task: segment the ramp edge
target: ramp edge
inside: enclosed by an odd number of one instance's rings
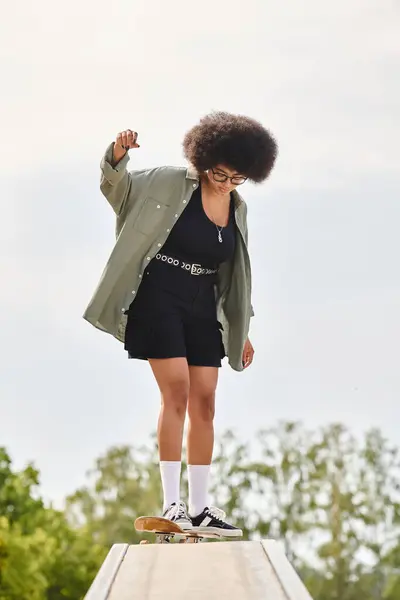
[[[129,547],[129,544],[124,544],[114,544],[109,551],[92,584],[83,600],[107,600],[112,586],[114,582],[121,564]]]
[[[262,546],[288,599],[289,600],[313,600],[311,596],[293,567],[288,560],[282,549],[275,540],[261,540]]]

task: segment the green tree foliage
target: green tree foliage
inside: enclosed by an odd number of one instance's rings
[[[8,522],[12,525],[18,523],[23,533],[29,534],[35,527],[35,522],[37,517],[43,509],[43,503],[36,493],[39,480],[39,473],[32,465],[28,465],[24,470],[18,473],[14,473],[11,468],[11,460],[5,449],[0,447],[0,515],[7,518]]]
[[[47,581],[45,571],[52,549],[43,530],[38,530],[30,534],[24,534],[18,524],[11,526],[5,517],[0,517],[0,600],[41,600],[46,598]]]
[[[63,512],[44,506],[43,502],[38,496],[39,473],[30,465],[20,472],[13,472],[10,458],[5,449],[0,449],[0,600],[59,600],[68,599],[79,600],[85,594],[105,555],[106,549],[95,544],[86,527],[72,529]]]
[[[102,456],[96,460],[95,468],[88,472],[88,485],[78,490],[67,499],[67,512],[70,522],[74,525],[85,524],[93,539],[102,546],[109,547],[116,542],[136,543],[141,539],[136,533],[133,526],[134,520],[139,515],[150,514],[160,514],[161,486],[158,464],[157,450],[154,440],[151,447],[134,448],[126,446],[111,448]]]

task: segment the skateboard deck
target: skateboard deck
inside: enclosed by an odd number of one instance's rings
[[[209,533],[193,530],[184,530],[176,523],[162,517],[146,516],[141,516],[136,519],[134,524],[136,531],[140,532],[153,533],[156,535],[156,543],[169,543],[172,541],[176,541],[180,543],[187,543],[185,542],[197,543],[205,539],[221,539],[224,537],[214,533]],[[139,543],[144,544],[149,543],[148,540],[143,540]]]

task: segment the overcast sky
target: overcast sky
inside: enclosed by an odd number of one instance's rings
[[[131,151],[130,168],[183,163],[181,143],[185,131],[212,109],[246,113],[262,121],[276,135],[281,153],[269,181],[259,187],[247,183],[242,189],[249,206],[249,229],[254,286],[251,338],[256,350],[254,366],[238,375],[226,363],[221,372],[217,401],[216,430],[233,428],[245,442],[260,428],[284,419],[302,420],[309,427],[341,420],[357,433],[376,425],[395,443],[400,444],[400,356],[399,195],[400,83],[399,4],[388,0],[361,0],[274,2],[268,0],[183,2],[75,0],[63,4],[42,0],[6,5],[0,26],[2,86],[0,120],[1,249],[0,346],[0,445],[5,445],[19,468],[32,459],[40,470],[44,496],[57,502],[84,482],[85,472],[110,445],[146,442],[156,426],[160,398],[147,363],[128,361],[122,345],[81,318],[114,244],[114,215],[99,190],[101,156],[118,131],[129,127],[139,132],[140,150]]]

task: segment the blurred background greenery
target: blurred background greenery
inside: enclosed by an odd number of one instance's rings
[[[302,423],[279,422],[271,429],[260,431],[250,443],[244,443],[230,430],[217,439],[213,469],[211,496],[214,504],[225,509],[230,518],[244,530],[245,539],[273,538],[283,542],[288,557],[300,575],[315,600],[400,600],[400,450],[391,445],[378,429],[368,431],[359,439],[340,423],[309,431]],[[45,504],[40,496],[40,471],[34,464],[27,465],[21,472],[14,469],[7,448],[0,448],[0,600],[79,600],[84,596],[112,544],[118,542],[137,544],[140,540],[133,527],[134,518],[143,514],[159,514],[161,497],[156,440],[154,435],[145,447],[120,446],[107,449],[88,472],[86,485],[65,499],[63,511]],[[183,465],[183,492],[187,492],[186,469]]]

